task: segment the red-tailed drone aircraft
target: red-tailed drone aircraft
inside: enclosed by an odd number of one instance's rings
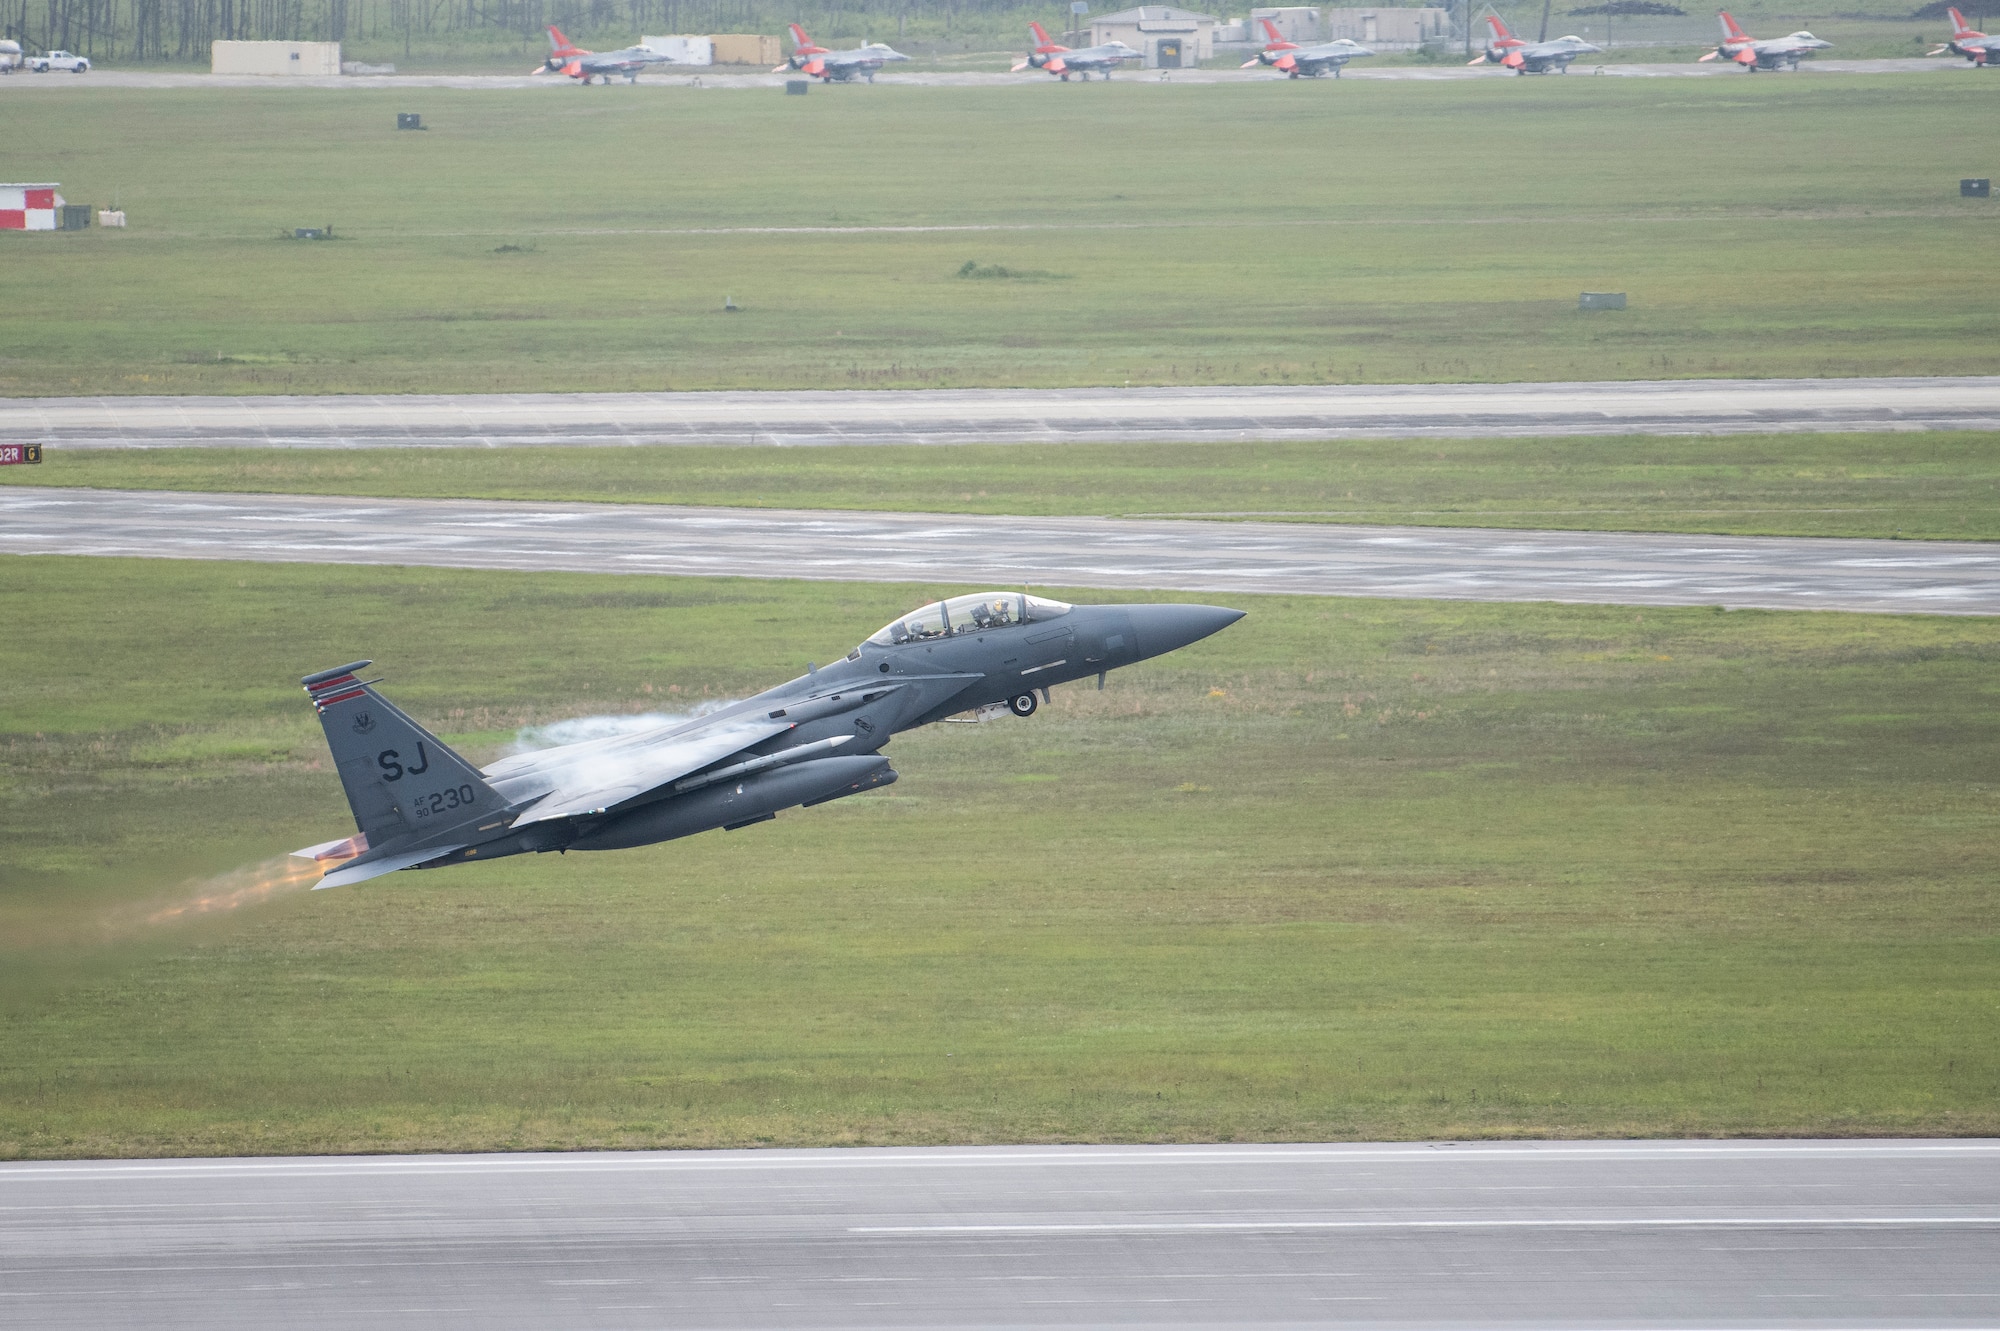
[[[1545,74],[1553,69],[1566,74],[1568,66],[1580,55],[1598,52],[1602,49],[1572,34],[1551,40],[1528,42],[1512,34],[1497,16],[1489,14],[1486,18],[1493,35],[1483,53],[1467,64],[1495,63],[1510,68],[1517,74]]]
[[[881,43],[867,43],[853,50],[835,51],[815,45],[799,23],[789,25],[796,48],[790,58],[771,72],[779,74],[793,69],[819,78],[824,82],[848,81],[860,76],[872,84],[876,72],[887,62],[905,61],[910,58]]]
[[[1717,49],[1698,58],[1703,62],[1723,57],[1744,66],[1747,71],[1775,70],[1782,64],[1795,71],[1802,59],[1810,58],[1818,50],[1830,48],[1833,44],[1802,30],[1784,37],[1759,41],[1749,36],[1727,11],[1719,11],[1718,16],[1724,36]]]
[[[1344,65],[1351,59],[1372,56],[1374,52],[1346,38],[1309,47],[1303,47],[1284,39],[1273,22],[1267,18],[1260,20],[1270,39],[1254,58],[1243,63],[1242,68],[1262,64],[1286,73],[1290,78],[1323,76],[1330,69],[1337,79]]]
[[[1095,71],[1108,80],[1113,70],[1125,61],[1144,59],[1140,52],[1116,40],[1087,48],[1072,50],[1053,41],[1039,22],[1031,22],[1030,26],[1037,45],[1026,57],[1012,66],[1013,72],[1035,67],[1067,81],[1075,74],[1086,82]]]
[[[547,28],[552,54],[531,74],[560,73],[586,84],[599,77],[608,86],[614,74],[621,75],[630,83],[636,83],[637,74],[648,65],[674,63],[671,58],[642,46],[628,47],[615,52],[601,54],[578,48],[555,25]]]
[[[1963,14],[1957,8],[1948,8],[1948,13],[1955,29],[1952,37],[1943,45],[1927,54],[1934,56],[1949,53],[1962,56],[1974,64],[1991,67],[2000,59],[2000,36],[1993,36],[1971,29]]]

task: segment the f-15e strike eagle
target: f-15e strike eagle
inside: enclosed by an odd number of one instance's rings
[[[1529,42],[1512,34],[1496,15],[1487,15],[1486,20],[1493,33],[1483,53],[1467,64],[1495,63],[1512,69],[1518,74],[1546,74],[1552,69],[1565,74],[1570,64],[1582,54],[1599,52],[1603,50],[1575,35],[1566,35],[1552,40]]]
[[[1028,55],[1012,66],[1013,73],[1034,67],[1068,82],[1073,74],[1086,82],[1094,71],[1109,80],[1114,69],[1124,62],[1144,59],[1142,53],[1117,40],[1075,50],[1055,43],[1039,22],[1031,22],[1030,26],[1036,45]]]
[[[1749,36],[1727,11],[1718,11],[1718,17],[1723,33],[1723,40],[1715,50],[1698,58],[1699,63],[1722,57],[1743,65],[1748,72],[1775,70],[1782,64],[1796,71],[1801,60],[1811,57],[1816,51],[1831,48],[1831,43],[1802,30],[1783,37],[1759,41]]]
[[[840,661],[711,714],[654,730],[511,756],[478,770],[356,676],[367,660],[307,675],[302,681],[321,722],[359,832],[293,853],[322,867],[321,888],[353,884],[401,869],[428,868],[531,852],[632,848],[719,828],[733,829],[774,818],[779,810],[822,803],[891,784],[898,777],[880,751],[896,733],[960,714],[1031,716],[1054,685],[1105,672],[1190,645],[1236,622],[1243,611],[1184,603],[1076,606],[1015,592],[983,592],[925,605],[872,635]]]
[[[1243,63],[1242,68],[1263,64],[1285,73],[1291,78],[1323,76],[1329,69],[1338,79],[1344,66],[1350,59],[1374,56],[1375,52],[1345,37],[1305,48],[1285,39],[1270,19],[1260,19],[1270,40],[1252,59]]]
[[[871,83],[884,62],[908,61],[909,57],[881,43],[867,43],[855,49],[837,51],[815,45],[799,23],[789,25],[796,49],[786,62],[774,68],[771,73],[782,73],[793,70],[820,78],[823,82],[848,81],[860,76]]]

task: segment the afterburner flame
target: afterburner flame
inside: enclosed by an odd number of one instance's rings
[[[157,901],[135,908],[138,923],[155,926],[217,916],[309,888],[334,864],[281,856],[191,883],[164,903]]]

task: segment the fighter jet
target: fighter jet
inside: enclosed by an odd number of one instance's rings
[[[1727,11],[1718,11],[1724,37],[1722,43],[1713,51],[1698,58],[1703,62],[1723,57],[1743,65],[1748,72],[1775,70],[1782,64],[1795,71],[1802,59],[1811,58],[1814,51],[1831,48],[1832,44],[1802,30],[1781,38],[1759,41],[1750,37]]]
[[[1143,60],[1142,53],[1117,40],[1074,51],[1054,42],[1039,22],[1031,21],[1030,29],[1037,44],[1032,52],[1011,67],[1014,73],[1030,68],[1040,69],[1068,82],[1073,74],[1086,82],[1095,71],[1108,80],[1114,69],[1127,60]]]
[[[2000,36],[1993,36],[1972,30],[1961,12],[1955,8],[1948,8],[1948,13],[1955,29],[1952,37],[1943,45],[1927,54],[1933,56],[1949,53],[1963,56],[1973,64],[1991,67],[2000,62]]]
[[[1487,15],[1486,20],[1494,34],[1481,56],[1467,63],[1474,66],[1484,63],[1495,63],[1511,68],[1518,74],[1545,74],[1553,69],[1565,74],[1572,61],[1582,54],[1599,52],[1603,49],[1570,34],[1553,40],[1530,43],[1513,35],[1496,15]]]
[[[853,50],[832,51],[814,44],[800,24],[789,24],[795,45],[794,53],[785,63],[772,69],[773,74],[794,70],[819,78],[824,82],[850,81],[859,75],[872,84],[876,72],[887,62],[906,61],[910,58],[881,43],[867,43]]]
[[[674,63],[671,58],[642,46],[633,46],[609,53],[596,53],[578,48],[555,25],[547,28],[552,53],[532,74],[561,73],[588,85],[595,77],[608,86],[614,74],[622,75],[630,83],[635,83],[639,72],[649,65]]]
[[[1271,19],[1261,19],[1270,40],[1252,60],[1244,62],[1242,69],[1261,64],[1283,71],[1291,78],[1322,76],[1330,69],[1337,79],[1345,63],[1352,59],[1373,56],[1374,52],[1346,38],[1305,48],[1284,39]]]
[[[1031,717],[1053,686],[1095,675],[1101,689],[1108,671],[1185,647],[1236,622],[1242,611],[1189,604],[1072,605],[1023,593],[992,591],[930,603],[889,624],[834,663],[711,714],[654,730],[515,755],[477,769],[359,677],[368,660],[306,675],[301,682],[318,714],[358,829],[357,834],[293,852],[322,868],[321,888],[349,885],[402,869],[435,867],[532,852],[623,849],[770,820],[782,809],[815,805],[891,784],[899,778],[880,750],[899,732],[951,718]]]

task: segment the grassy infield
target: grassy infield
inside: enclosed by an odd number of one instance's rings
[[[899,786],[760,827],[616,856],[539,858],[268,901],[204,923],[147,924],[204,876],[345,830],[342,801],[293,678],[332,661],[375,655],[402,701],[482,758],[527,722],[743,693],[836,651],[934,589],[22,558],[1,586],[0,1155],[632,1144],[1533,1134],[2000,1132],[1993,625],[1981,620],[1271,599],[1221,637],[1014,722],[904,736]],[[71,282],[79,319],[0,324],[10,390],[647,386],[671,346],[674,382],[841,383],[832,330],[862,330],[851,364],[931,364],[953,382],[1092,380],[1208,347],[1215,378],[1368,356],[1371,377],[1513,374],[1562,345],[1547,374],[1728,370],[1992,369],[1990,302],[1946,265],[1983,227],[1939,198],[1936,119],[1968,114],[1961,82],[1761,81],[1696,114],[1712,85],[1513,84],[1303,99],[1124,92],[1103,113],[1140,138],[1187,124],[1301,165],[1340,152],[1374,171],[1280,190],[1229,154],[1130,163],[1109,197],[1027,171],[1050,102],[1020,95],[974,171],[946,149],[987,95],[936,94],[919,129],[878,134],[883,97],[812,99],[804,165],[767,172],[782,100],[454,100],[436,135],[360,138],[387,115],[361,96],[70,98],[34,134],[73,153],[73,198],[126,179],[135,233],[34,239],[52,259],[0,282]],[[1086,511],[1309,510],[1432,520],[1992,536],[1992,440],[1948,437],[915,453],[58,457],[41,481]],[[979,259],[1076,274],[1041,284],[954,283],[968,238],[584,236],[589,225],[909,217],[1146,217],[1169,209],[1194,222],[1151,246],[1094,233],[980,233]],[[1590,263],[1643,259],[1659,283],[1623,325],[1583,324],[1562,308]],[[499,194],[496,172],[560,142],[566,162],[634,167],[631,190]],[[1610,151],[1617,125],[1707,153],[1748,115],[1775,177],[1704,167],[1689,150],[1633,163]],[[244,202],[203,206],[173,137],[254,106],[276,129],[194,154]],[[324,200],[407,198],[323,248],[260,238]],[[1496,168],[1386,167],[1507,145],[1533,170],[1564,145],[1599,175],[1530,185]],[[738,321],[698,312],[691,289],[740,262],[752,310]],[[694,120],[675,189],[630,135]],[[1262,221],[1339,214],[1436,225],[1261,229]],[[493,256],[499,238],[438,235],[449,211],[538,248]],[[1277,281],[1301,271],[1360,292],[1351,306]],[[1877,166],[1858,216],[1843,162]],[[1438,330],[1465,359],[1425,360]],[[1544,222],[1475,226],[1476,209]]]
[[[1921,76],[1485,80],[1297,86],[1039,85],[1005,89],[837,88],[790,100],[773,91],[666,88],[398,93],[38,92],[9,97],[10,135],[72,199],[122,203],[132,230],[8,239],[0,295],[20,315],[0,323],[0,393],[313,392],[1470,380],[1991,372],[2000,361],[2000,312],[1970,272],[1990,247],[1994,209],[1956,196],[1958,178],[1984,172],[1965,135],[1990,109],[1993,80],[1961,70]],[[678,228],[1012,226],[995,231],[673,234]],[[1580,290],[1628,290],[1633,308],[1612,316],[1576,312]],[[965,261],[1055,276],[1025,281],[959,279]],[[278,238],[324,222],[345,238],[324,244]],[[392,112],[415,108],[435,127],[398,135]]]

